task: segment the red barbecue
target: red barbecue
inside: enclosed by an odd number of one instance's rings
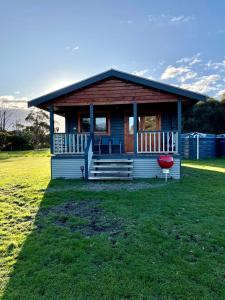
[[[165,181],[167,181],[167,177],[169,173],[169,169],[173,166],[174,162],[174,160],[172,156],[168,155],[161,155],[163,156],[159,156],[158,161],[158,163],[162,170],[162,173],[165,174]]]

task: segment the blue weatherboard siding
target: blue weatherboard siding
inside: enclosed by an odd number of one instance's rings
[[[106,111],[110,111],[110,119],[111,137],[117,137],[122,142],[123,148],[122,150],[124,150],[124,116],[125,112],[123,111],[122,107],[106,106]],[[177,117],[176,106],[174,107],[161,107],[161,130],[177,130]],[[66,112],[65,116],[66,122],[66,132],[70,133],[74,133],[74,128],[76,127],[77,129],[77,110],[73,109],[69,110],[71,111]],[[78,111],[80,111],[79,108]]]
[[[120,110],[115,110],[117,111],[112,111],[110,112],[111,128],[111,137],[114,137],[119,138],[122,144],[122,152],[124,152],[124,112]]]
[[[73,133],[75,132],[74,128],[77,128],[77,114],[76,110],[71,109],[73,110],[69,111],[66,111],[65,116],[65,125],[66,123],[65,131],[68,133]]]
[[[176,130],[178,129],[177,110],[176,104],[175,106],[168,106],[165,105],[161,106],[161,130]]]
[[[85,167],[85,158],[76,159],[70,158],[63,158],[57,159],[53,157],[51,158],[52,170],[52,179],[59,178],[64,178],[68,179],[77,178],[82,178],[82,174],[80,168],[81,166]],[[160,177],[160,178],[164,177],[159,166],[157,161],[157,157],[144,157],[146,158],[138,157],[129,157],[133,159],[133,167],[134,165],[133,174],[134,178],[153,178]],[[171,169],[170,176],[175,179],[180,179],[180,159],[175,157],[174,165]]]
[[[52,179],[61,178],[71,179],[76,178],[82,178],[81,166],[83,166],[85,169],[85,161],[84,157],[78,158],[80,159],[70,158],[57,158],[53,157],[52,156],[51,161]]]
[[[136,157],[138,158],[134,158],[133,167],[133,177],[136,178],[154,178],[159,177],[157,178],[162,178],[166,177],[162,173],[161,169],[158,164],[156,156],[155,158],[151,157],[151,158],[142,159],[141,157]],[[175,179],[180,179],[180,159],[175,157],[173,166],[170,170],[170,176]]]

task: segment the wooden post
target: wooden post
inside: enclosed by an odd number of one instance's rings
[[[53,145],[54,141],[54,107],[52,106],[49,107],[50,117],[50,150],[52,155],[54,152],[54,143]]]
[[[94,140],[94,109],[93,104],[90,104],[90,108],[89,106],[90,112],[90,133],[92,141]],[[93,145],[95,143],[92,143],[92,147]]]
[[[178,128],[178,153],[181,154],[181,141],[182,125],[182,98],[179,98],[177,104],[177,112]]]
[[[133,104],[133,118],[134,124],[133,124],[134,140],[134,154],[137,154],[137,104],[135,101]]]

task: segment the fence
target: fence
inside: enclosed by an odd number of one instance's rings
[[[181,141],[182,157],[188,159],[196,159],[213,158],[218,157],[225,156],[225,134],[223,135],[206,134],[200,133],[194,132],[196,133],[192,133],[182,134]]]

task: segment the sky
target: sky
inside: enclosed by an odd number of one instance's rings
[[[175,85],[211,96],[219,99],[225,91],[225,0],[172,0],[168,1],[156,0],[88,0],[0,0],[0,102],[12,107],[26,108],[26,101],[106,70],[112,68],[127,72],[166,83]]]

